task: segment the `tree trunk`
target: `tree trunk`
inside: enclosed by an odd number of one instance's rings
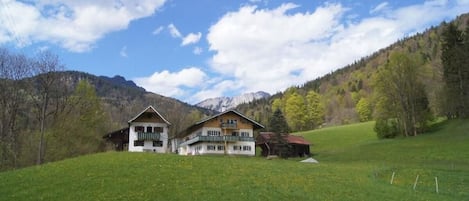
[[[44,142],[45,128],[45,124],[46,114],[48,102],[48,93],[45,93],[44,98],[44,99],[41,110],[40,123],[40,137],[38,150],[37,165],[39,165],[43,163],[44,151]]]

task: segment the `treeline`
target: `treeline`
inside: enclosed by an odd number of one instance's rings
[[[6,49],[0,49],[0,162],[0,170],[22,167],[66,158],[99,151],[106,149],[101,136],[108,130],[109,123],[100,100],[96,94],[95,88],[85,80],[80,81],[76,88],[72,88],[72,84],[68,86],[66,78],[58,73],[64,69],[57,56],[49,52],[39,52],[34,58],[29,58],[22,54],[17,54],[10,52]]]

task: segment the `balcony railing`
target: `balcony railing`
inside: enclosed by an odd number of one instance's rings
[[[255,141],[253,137],[249,137],[231,136],[198,136],[184,142],[180,144],[180,146],[189,145],[198,142],[230,142],[243,141],[247,141],[254,142]]]
[[[237,123],[221,123],[221,128],[224,129],[237,129]]]
[[[144,132],[140,132],[138,133],[137,134],[137,139],[140,140],[159,140],[160,138],[160,133],[154,133]]]

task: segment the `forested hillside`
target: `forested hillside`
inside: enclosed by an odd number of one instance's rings
[[[456,26],[461,38],[469,35],[465,30],[469,18],[469,14],[465,14],[448,23],[442,22],[438,27],[431,27],[424,32],[398,41],[394,44],[371,55],[317,79],[310,81],[301,86],[294,86],[281,93],[276,94],[267,100],[261,100],[239,106],[238,110],[265,124],[275,108],[280,108],[293,131],[306,130],[324,126],[345,124],[376,119],[383,112],[376,109],[380,100],[375,89],[380,83],[378,72],[391,67],[393,64],[390,57],[394,53],[399,52],[410,58],[418,66],[418,82],[421,83],[430,112],[435,116],[445,116],[448,111],[445,107],[451,104],[445,103],[447,94],[445,89],[444,70],[442,60],[442,44],[445,43],[443,33],[451,23]],[[466,49],[458,52],[468,52]],[[460,66],[468,65],[459,63]]]

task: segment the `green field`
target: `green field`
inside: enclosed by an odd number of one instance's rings
[[[120,153],[112,152],[90,155],[19,170],[0,173],[0,200],[467,200],[469,200],[469,121],[455,120],[436,126],[432,132],[417,137],[388,140],[377,140],[372,128],[373,122],[328,128],[300,133],[313,143],[312,151],[319,164],[298,163],[298,159],[280,160],[269,160],[259,157],[196,156],[188,157],[168,154],[132,153]],[[435,193],[435,176],[439,183],[439,193]],[[418,174],[419,180],[414,191],[413,185]],[[395,176],[392,186],[389,182],[394,171]]]

